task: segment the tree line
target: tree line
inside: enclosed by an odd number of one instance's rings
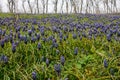
[[[118,7],[117,3],[120,2],[120,0],[31,0],[33,1],[29,0],[21,0],[22,4],[21,3],[21,7],[23,11],[21,11],[18,9],[19,1],[20,0],[7,0],[7,6],[10,13],[26,13],[37,14],[44,13],[42,14],[46,13],[50,13],[47,11],[49,11],[49,7],[52,7],[48,4],[51,2],[53,7],[53,11],[51,12],[56,13],[84,13],[82,12],[87,13],[97,13],[95,14],[104,13],[118,13],[120,11],[120,7]],[[0,12],[2,12],[2,8],[3,8],[0,3]],[[26,6],[27,3],[27,8]],[[58,6],[59,3],[59,8]],[[102,9],[101,7],[102,5]]]

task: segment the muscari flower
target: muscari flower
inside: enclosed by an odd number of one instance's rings
[[[32,36],[31,41],[33,43],[35,43],[36,40],[34,36]]]
[[[59,34],[60,39],[61,38],[63,38],[63,33],[61,31]]]
[[[41,59],[41,61],[45,61],[46,60],[44,56],[42,56]]]
[[[3,49],[4,46],[5,41],[3,40],[5,39],[1,40],[1,46]]]
[[[40,34],[37,34],[36,36],[38,41],[40,38]]]
[[[120,37],[120,32],[119,33],[118,31],[117,36]]]
[[[60,52],[57,48],[56,53],[57,54],[61,53]]]
[[[23,41],[24,40],[24,36],[20,35],[20,41]]]
[[[86,34],[84,33],[81,34],[83,35],[81,36],[86,37]]]
[[[52,35],[48,37],[50,38],[48,39],[53,40],[54,39],[54,35]]]
[[[46,38],[44,36],[42,39],[43,42],[46,42]]]
[[[32,79],[35,80],[37,79],[37,74],[34,70],[32,73]]]
[[[104,59],[103,63],[105,68],[109,67],[108,66],[108,63],[106,59]]]
[[[9,37],[11,44],[13,41],[13,36],[11,34]]]
[[[26,36],[24,36],[24,43],[27,44],[27,40],[28,41]]]
[[[58,76],[60,76],[61,69],[60,64],[55,64],[54,67],[55,72],[56,71]]]
[[[9,40],[9,36],[7,34],[4,39],[5,42],[8,42]]]
[[[57,48],[58,47],[58,43],[52,43],[52,47]]]
[[[64,32],[68,31],[68,29],[65,25],[63,28]]]
[[[2,30],[0,28],[0,35],[2,35]]]
[[[45,34],[44,29],[40,29],[42,30],[40,31],[42,36],[44,36],[44,32]]]
[[[47,68],[49,65],[49,59],[47,57],[46,62]]]
[[[66,41],[67,37],[68,36],[64,36],[64,41]]]
[[[74,31],[74,27],[70,27],[69,30],[69,32]]]
[[[77,39],[77,35],[74,33],[73,35],[73,39]]]
[[[56,39],[52,39],[52,43],[56,43],[58,41]]]
[[[2,31],[2,35],[3,37],[6,33],[6,30]]]
[[[53,32],[57,32],[57,28],[54,26],[53,25],[52,30]]]
[[[74,54],[77,55],[78,53],[78,48],[77,46],[74,50]]]
[[[19,43],[19,41],[16,41],[15,43],[16,47]]]
[[[32,31],[34,32],[35,31],[35,27],[32,25]]]
[[[9,35],[12,35],[13,37],[13,33],[11,29]]]
[[[110,41],[111,41],[111,35],[109,33],[107,36],[107,40]]]
[[[3,55],[1,56],[0,57],[0,61],[4,61],[2,62],[6,63],[8,62],[8,57],[4,55]]]
[[[16,32],[20,31],[21,27],[19,26],[17,27],[16,28]]]
[[[59,42],[62,43],[62,38],[60,38]]]
[[[14,42],[12,45],[12,52],[15,53],[16,51],[16,46]]]
[[[80,40],[82,40],[82,36],[80,36]]]
[[[22,30],[23,32],[26,31],[26,27],[24,26]]]
[[[41,45],[42,44],[38,43],[37,47],[40,51],[41,46]]]
[[[17,33],[18,39],[20,39],[20,32]]]
[[[60,59],[61,64],[64,65],[65,61],[65,57],[63,56],[61,56]]]
[[[32,32],[32,30],[28,30],[28,35],[31,36]]]
[[[110,68],[110,71],[109,71],[111,75],[114,75],[114,69],[112,68]]]

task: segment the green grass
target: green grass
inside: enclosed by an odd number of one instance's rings
[[[66,41],[62,41],[62,43],[58,43],[59,47],[57,48],[50,48],[51,46],[52,41],[46,42],[45,43],[41,40],[42,38],[34,43],[32,43],[28,42],[28,44],[24,44],[24,42],[20,42],[16,49],[16,53],[12,53],[11,46],[12,46],[10,42],[5,43],[5,44],[4,48],[0,47],[0,55],[4,54],[8,56],[9,60],[7,64],[5,64],[2,62],[0,62],[0,80],[32,80],[32,72],[35,71],[36,71],[37,75],[37,80],[46,80],[49,78],[52,80],[60,80],[60,79],[64,80],[65,78],[69,78],[69,80],[119,80],[120,78],[120,66],[117,65],[120,64],[120,46],[119,42],[115,41],[113,38],[111,42],[109,42],[107,41],[105,36],[101,37],[97,37],[96,39],[91,38],[93,39],[82,38],[80,41],[80,38],[74,39],[72,37],[72,33],[66,33],[68,34],[68,38]],[[59,63],[60,63],[60,56],[63,55],[64,55],[65,59],[65,63],[63,67],[63,65],[61,65],[61,73],[58,77],[54,69],[54,64]],[[27,15],[23,14],[19,16],[22,18],[32,18],[41,19],[45,17],[51,17],[53,16],[58,18],[60,17],[56,14],[52,15],[45,14],[47,15]],[[69,15],[69,17],[73,18],[76,23],[80,21],[81,23],[85,23],[87,22],[92,24],[96,21],[93,21],[86,17],[80,20],[76,18],[76,15]],[[57,34],[50,31],[46,31],[45,33],[47,36],[45,37],[51,36],[49,35],[54,35],[57,40],[57,42],[59,42],[59,38]],[[48,68],[45,62],[46,61],[42,61],[42,56],[44,56],[50,60],[50,66],[49,64]],[[103,60],[106,59],[107,59],[108,63],[108,68],[105,68],[103,64]],[[0,14],[0,17],[11,17],[12,14]],[[41,24],[42,26],[51,27],[52,24],[49,23],[45,24],[41,22]],[[75,47],[78,47],[78,55],[74,55],[74,51]],[[40,42],[42,46],[40,50],[37,49],[37,45],[39,41]],[[110,74],[110,68],[114,69],[114,76]],[[56,54],[56,50],[58,50],[61,52],[58,54]],[[4,28],[5,30],[6,26],[1,26],[2,30]],[[26,34],[28,33],[24,32],[21,31],[22,34]],[[15,32],[15,30],[16,29],[12,28],[13,32]],[[37,25],[33,25],[35,26],[36,29],[37,27]],[[107,24],[111,23],[109,22],[105,23]],[[7,29],[7,31],[10,31],[10,29]],[[29,28],[31,27],[29,23]],[[65,17],[62,19],[66,19]],[[101,19],[100,22],[102,22]]]

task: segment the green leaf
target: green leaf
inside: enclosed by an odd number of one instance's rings
[[[92,45],[91,50],[92,53],[94,53],[96,49],[95,49],[94,45]]]
[[[108,58],[105,51],[101,50],[96,50],[96,53],[102,57]]]
[[[4,75],[4,80],[10,80],[10,77],[8,75]]]
[[[81,69],[82,68],[81,64],[78,63],[77,65],[76,63],[76,67],[79,69]]]

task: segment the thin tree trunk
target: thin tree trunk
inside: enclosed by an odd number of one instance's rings
[[[6,1],[8,2],[8,5],[10,13],[14,13],[14,5],[15,7],[14,2],[15,1],[11,0]]]
[[[73,1],[74,13],[77,13],[76,7],[75,0]]]
[[[72,13],[73,1],[74,0],[70,0],[71,6],[70,14],[71,13]]]
[[[54,5],[55,11],[56,14],[57,12],[57,10],[58,0],[55,1],[55,7]]]
[[[37,12],[39,15],[39,1],[37,0],[36,4],[37,6]]]
[[[43,10],[43,15],[45,12],[45,0],[42,0]]]
[[[88,13],[88,0],[86,2],[86,13]]]
[[[68,1],[66,1],[66,9],[68,15]]]
[[[62,0],[62,2],[60,10],[63,14],[63,10],[64,0]]]
[[[80,13],[82,13],[83,5],[83,0],[81,0],[81,6]]]
[[[26,13],[26,11],[24,3],[25,3],[25,0],[23,0],[22,3],[23,8],[25,15]]]
[[[46,2],[46,13],[48,13],[48,0]]]
[[[116,2],[117,4],[116,0],[114,0],[114,8],[115,12],[119,12],[118,11],[117,7]]]
[[[28,4],[30,11],[31,15],[33,12],[32,7],[29,0],[28,0]]]
[[[94,9],[94,4],[93,0],[91,0],[91,6],[92,4],[91,9],[91,13],[93,13]]]

